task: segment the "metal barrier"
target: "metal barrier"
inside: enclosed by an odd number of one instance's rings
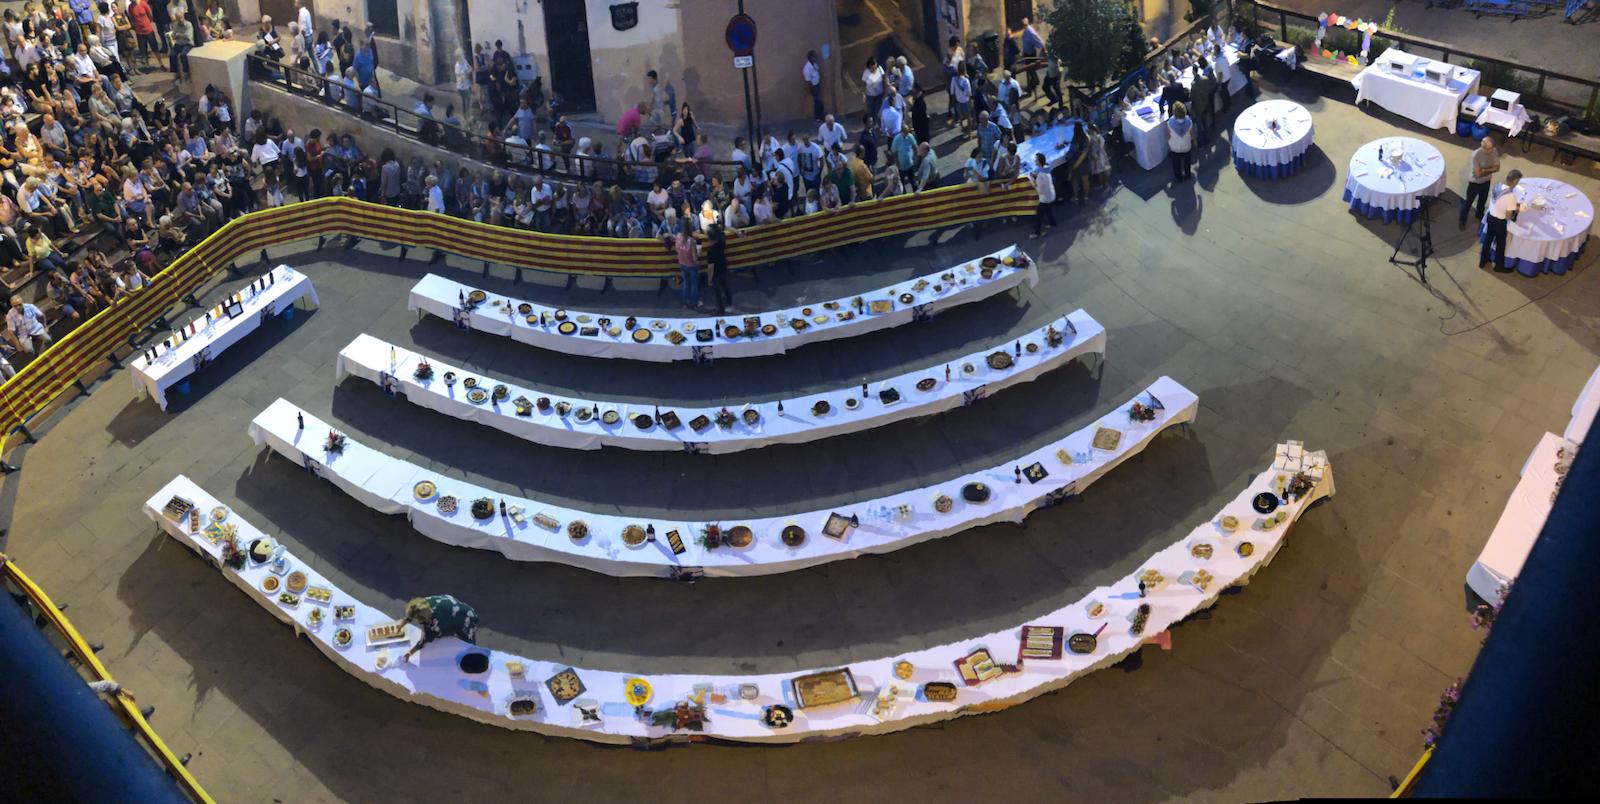
[[[0,388],[0,457],[16,431],[31,440],[26,423],[68,390],[84,390],[80,381],[104,360],[119,367],[114,351],[152,328],[166,329],[165,313],[180,302],[195,305],[193,295],[203,283],[241,257],[274,245],[340,233],[441,251],[513,267],[576,276],[668,278],[677,274],[675,253],[654,238],[602,238],[547,234],[482,224],[428,212],[395,208],[344,198],[325,198],[252,213],[229,222],[155,275],[149,286],[101,311],[33,359]],[[875,238],[1033,212],[1038,197],[1028,181],[1020,179],[1008,185],[994,184],[985,192],[976,185],[961,185],[855,204],[844,209],[770,223],[729,238],[727,256],[731,268],[751,267]]]
[[[92,681],[114,681],[109,672],[96,656],[94,651],[45,592],[12,561],[0,562],[0,581],[9,580],[38,609],[45,623],[59,633]],[[209,804],[214,801],[187,770],[151,726],[133,702],[123,695],[110,695],[109,704],[131,728],[132,732],[192,800]]]
[[[549,151],[537,150],[535,142],[513,143],[490,130],[474,131],[430,115],[426,116],[379,97],[366,94],[337,78],[330,78],[252,53],[248,57],[248,77],[352,115],[353,120],[389,130],[410,140],[526,175],[538,172],[555,179],[577,182],[599,181],[622,184],[634,189],[645,189],[658,177],[665,186],[674,177],[688,181],[691,174],[705,167],[731,184],[741,163],[728,160],[696,160],[686,157],[660,162],[643,163],[619,158],[576,155],[552,144]],[[351,103],[338,97],[349,92],[360,96],[359,103]],[[685,146],[692,153],[695,144]]]

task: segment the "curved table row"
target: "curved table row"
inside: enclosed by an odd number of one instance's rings
[[[1015,245],[940,271],[863,294],[748,316],[741,315],[690,317],[635,315],[637,326],[651,333],[647,342],[634,341],[634,331],[622,329],[629,316],[558,308],[494,294],[430,273],[410,291],[409,309],[451,320],[470,329],[510,338],[536,347],[585,356],[665,362],[774,355],[811,343],[855,336],[904,324],[955,306],[989,298],[1026,283],[1031,286],[1038,284],[1037,265]],[[726,326],[743,327],[748,318],[758,319],[756,336],[726,337]],[[988,279],[984,279],[982,259],[1015,260],[1016,265],[995,264]],[[484,301],[461,315],[462,302],[481,292]],[[558,313],[577,326],[574,334],[561,334]],[[598,324],[602,317],[620,330],[615,336]],[[758,334],[763,324],[777,327],[773,335]],[[685,337],[678,345],[668,340],[671,331]],[[803,330],[795,330],[794,321],[806,321]],[[598,330],[590,335],[582,334],[586,326]],[[875,303],[885,308],[877,313],[870,308]],[[700,331],[709,334],[708,340],[698,340]]]
[[[511,559],[563,563],[614,576],[678,577],[687,572],[718,576],[750,576],[785,572],[866,554],[883,553],[995,522],[1020,522],[1035,509],[1076,494],[1145,447],[1164,429],[1192,421],[1198,410],[1198,397],[1175,381],[1163,376],[1145,391],[1083,429],[1005,464],[955,477],[926,487],[828,509],[720,523],[725,529],[741,524],[750,528],[754,538],[746,548],[704,547],[696,541],[705,523],[629,514],[578,511],[532,499],[513,497],[392,457],[348,438],[341,453],[331,454],[324,449],[330,426],[281,398],[256,417],[248,431],[258,445],[263,443],[381,513],[406,516],[418,533],[454,546],[496,550]],[[523,509],[523,521],[497,513],[479,520],[468,511],[472,499],[485,498]],[[423,480],[435,483],[439,494],[456,497],[455,511],[441,513],[436,498],[418,500],[412,490]],[[1150,404],[1153,394],[1164,406],[1152,421],[1131,423],[1128,410],[1135,401]],[[658,539],[631,546],[623,544],[622,530],[634,524],[655,529]],[[983,483],[991,494],[985,502],[968,502],[961,496],[964,484]],[[835,515],[858,522],[835,538],[824,534],[824,526]],[[1120,431],[1119,442],[1105,450],[1091,445],[1101,427]],[[804,538],[797,546],[786,545],[779,536],[789,525],[804,529]],[[1018,473],[1035,465],[1046,474],[1033,483]],[[583,522],[588,535],[578,540],[568,537],[570,525]],[[939,495],[950,498],[947,512],[939,513],[935,508]],[[678,533],[683,553],[672,551],[670,533]],[[537,515],[550,517],[542,527]]]
[[[222,504],[181,475],[148,499],[144,512],[172,537],[210,561],[230,581],[351,675],[398,698],[497,726],[606,743],[644,745],[690,734],[726,741],[777,743],[883,733],[1009,707],[1062,687],[1092,671],[1112,665],[1173,624],[1213,604],[1230,586],[1243,585],[1276,555],[1292,526],[1311,504],[1334,493],[1332,473],[1320,452],[1305,455],[1305,470],[1317,480],[1305,496],[1282,506],[1286,521],[1268,530],[1255,529],[1251,500],[1289,472],[1281,445],[1278,458],[1212,519],[1145,561],[1138,570],[1060,609],[1028,620],[1029,631],[1041,627],[1045,647],[1032,657],[1023,657],[1022,625],[931,648],[809,672],[751,675],[639,675],[524,658],[447,639],[426,645],[410,663],[397,664],[405,645],[368,647],[366,629],[393,622],[393,617],[351,597],[293,554],[285,552],[286,569],[304,572],[310,586],[330,590],[330,605],[354,607],[350,621],[334,623],[329,606],[305,598],[292,605],[261,589],[272,565],[248,563],[239,571],[221,566],[221,547],[161,513],[169,499],[177,495],[207,513]],[[667,711],[697,695],[706,707],[703,731],[687,732],[641,718],[624,692],[638,679],[649,685],[648,709]],[[857,692],[828,705],[801,707],[792,682],[819,671],[842,679]],[[967,685],[955,666],[982,649],[1003,672]],[[1097,643],[1088,654],[1050,650],[1053,640],[1075,633],[1099,633]],[[773,704],[790,708],[793,721],[781,729],[765,725],[762,714]],[[225,521],[237,527],[236,539],[244,544],[267,535],[235,515]],[[487,655],[488,670],[467,674],[457,664],[468,651]],[[575,698],[558,699],[547,681],[565,673],[568,689],[582,688]],[[924,684],[953,684],[953,701],[928,700]],[[347,647],[334,644],[337,627],[349,627],[353,638]],[[531,701],[531,714],[511,714],[512,701]],[[1226,532],[1219,523],[1224,515],[1239,519],[1238,531]],[[310,609],[322,609],[325,620],[318,628],[308,624]],[[1149,605],[1143,629],[1133,629],[1137,608]],[[1209,573],[1209,582],[1196,584],[1197,572]],[[1248,555],[1240,555],[1244,542],[1252,544]],[[1194,548],[1208,545],[1209,557]]]
[[[576,449],[596,449],[607,446],[636,450],[677,451],[724,454],[775,444],[801,443],[859,431],[954,409],[1018,384],[1030,381],[1085,354],[1105,354],[1106,330],[1081,309],[1052,324],[1062,339],[1052,347],[1044,329],[1021,339],[1009,339],[955,360],[920,368],[870,385],[870,397],[863,399],[858,386],[774,401],[726,406],[736,419],[728,428],[714,424],[720,408],[671,407],[664,412],[677,417],[680,424],[669,429],[655,420],[664,414],[660,406],[571,397],[484,376],[464,368],[452,366],[363,333],[338,353],[337,382],[351,375],[404,393],[409,402],[450,416],[492,427],[533,443]],[[481,383],[485,398],[473,403],[461,382],[470,377]],[[1013,361],[1007,369],[990,368],[985,358],[1001,351]],[[811,409],[821,399],[837,409],[816,417]],[[427,380],[415,377],[417,365],[426,360],[433,374]],[[507,389],[504,400],[495,401],[491,389],[504,382]],[[618,422],[607,425],[602,418],[605,411],[617,411]],[[752,426],[741,418],[752,409],[759,418]],[[631,420],[638,415],[650,420],[644,428]],[[443,380],[447,372],[459,378],[451,384]],[[570,406],[567,416],[557,412],[560,405]],[[919,384],[932,384],[925,392]],[[545,410],[536,404],[545,399]]]

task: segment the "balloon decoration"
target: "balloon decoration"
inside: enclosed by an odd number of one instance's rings
[[[1352,64],[1357,63],[1357,58],[1354,54],[1347,57],[1340,51],[1323,50],[1322,46],[1328,26],[1341,27],[1351,31],[1358,31],[1362,33],[1359,58],[1359,64],[1367,64],[1371,43],[1372,35],[1380,29],[1378,23],[1327,12],[1318,14],[1318,26],[1312,50],[1313,54],[1319,53],[1325,58],[1331,58],[1337,61],[1349,60]]]

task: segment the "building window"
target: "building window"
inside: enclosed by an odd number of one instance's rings
[[[391,36],[398,36],[399,30],[398,0],[366,0],[367,18],[368,22],[376,33]]]

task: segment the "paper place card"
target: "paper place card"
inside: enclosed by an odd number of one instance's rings
[[[1364,177],[1369,174],[1365,171],[1364,171],[1354,174],[1356,178]]]
[[[1552,224],[1553,228],[1560,234],[1565,235],[1565,226],[1561,222],[1557,221],[1553,221]]]
[[[1577,210],[1574,212],[1574,216],[1581,219],[1585,219],[1589,217],[1588,213],[1582,210]]]

